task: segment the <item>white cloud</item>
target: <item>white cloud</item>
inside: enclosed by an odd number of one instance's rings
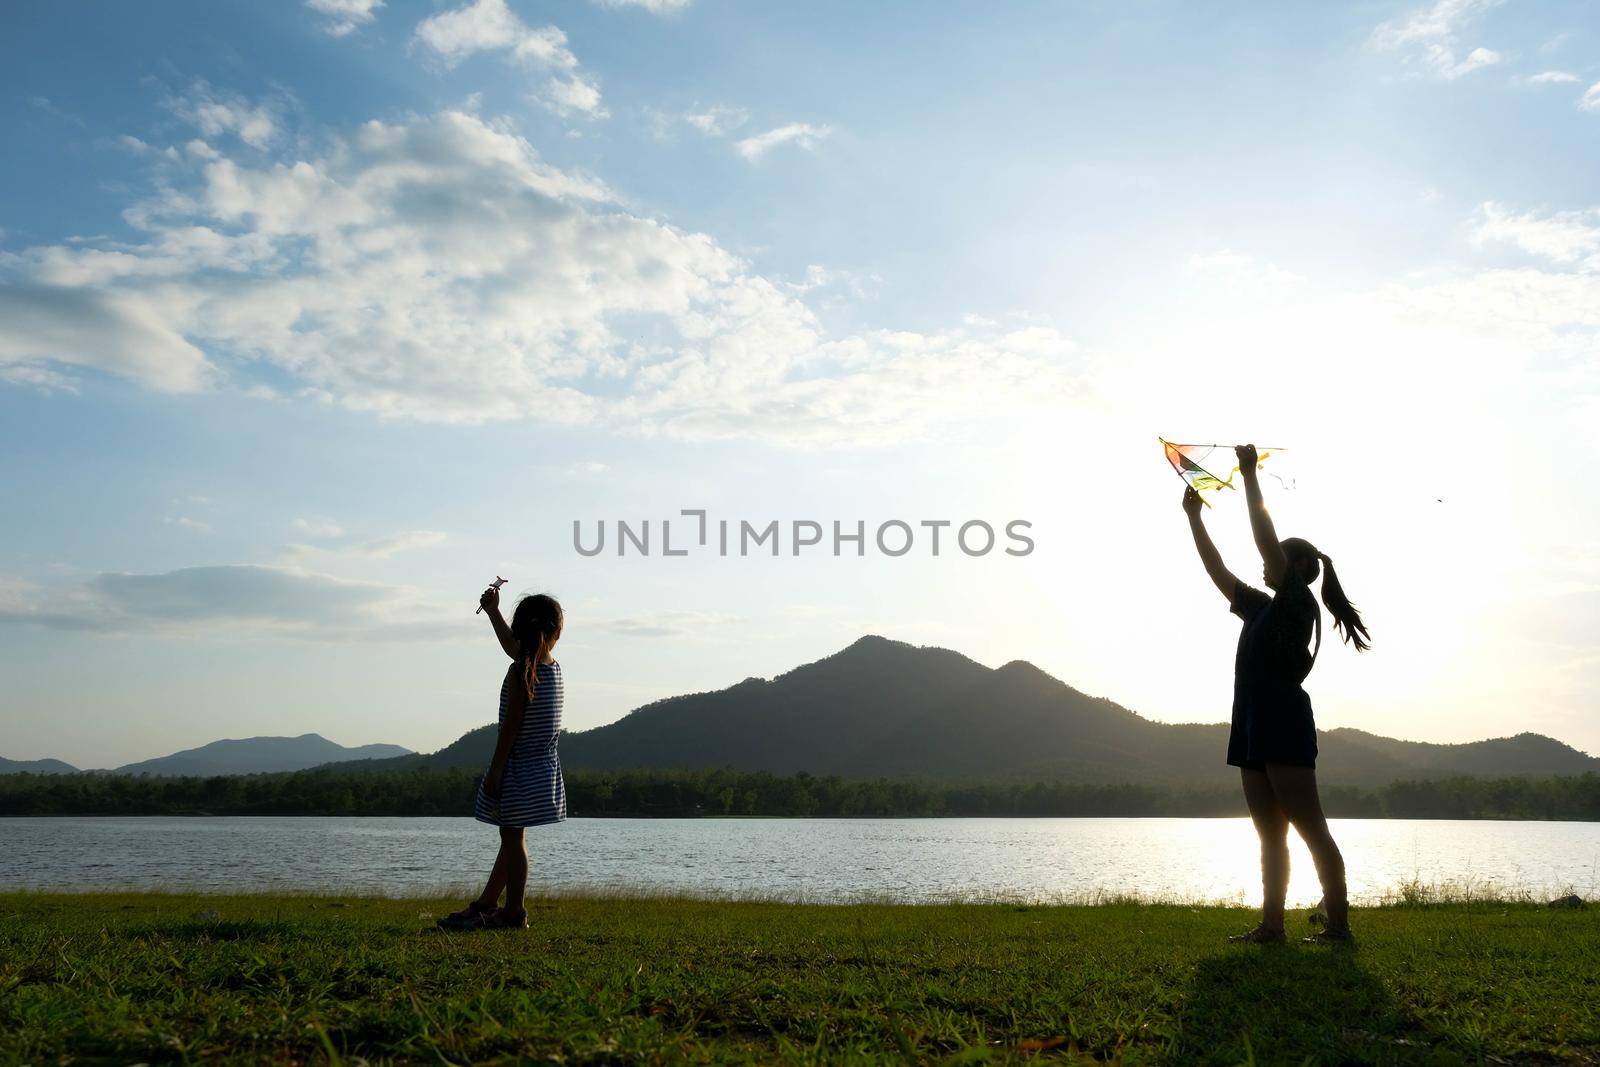
[[[574,70],[579,63],[568,48],[565,34],[554,26],[528,27],[510,10],[504,0],[476,0],[465,6],[431,16],[417,26],[413,38],[452,65],[476,53],[484,51],[507,51],[516,59],[559,70]]]
[[[183,515],[168,517],[163,520],[165,524],[178,526],[191,531],[201,533],[211,533],[211,526],[206,522]]]
[[[848,277],[846,273],[830,269],[818,264],[812,264],[807,267],[803,280],[787,283],[788,287],[794,291],[803,293],[834,284]]]
[[[854,301],[864,301],[876,298],[882,279],[878,274],[867,274],[815,264],[807,265],[805,274],[802,279],[783,283],[789,291],[800,294],[814,294],[830,290],[822,306],[836,306],[847,298]],[[963,323],[970,326],[975,324],[964,319]]]
[[[143,382],[163,392],[195,392],[211,381],[213,369],[203,352],[172,327],[157,306],[133,293],[23,283],[0,286],[0,368],[6,368],[9,377],[42,387],[61,388],[60,374],[41,369],[47,363],[94,367]]]
[[[385,0],[304,0],[305,7],[327,17],[323,23],[324,30],[331,36],[342,37],[373,21],[377,9],[383,7]]]
[[[648,107],[643,110],[651,122],[654,136],[659,140],[669,137],[679,123],[686,125],[706,136],[719,138],[727,136],[749,121],[749,113],[746,109],[723,105],[705,107],[697,106],[682,112],[670,112]]]
[[[258,149],[266,149],[279,135],[279,119],[276,107],[268,103],[252,102],[237,94],[219,92],[203,81],[196,81],[185,95],[170,98],[166,103],[175,113],[197,126],[206,137],[215,137],[225,134],[233,134],[246,144]]]
[[[596,119],[609,118],[609,112],[602,106],[600,90],[584,76],[576,74],[565,78],[551,78],[546,84],[544,91],[536,98],[539,103],[560,115],[565,116],[580,113]]]
[[[283,558],[296,564],[311,557],[339,557],[361,559],[386,559],[404,551],[435,547],[448,539],[448,534],[439,531],[421,530],[409,530],[381,537],[363,540],[346,539],[337,543],[320,545],[292,544],[284,546]],[[321,536],[341,537],[341,533]],[[336,524],[328,524],[331,528],[337,530]]]
[[[383,559],[394,555],[399,552],[437,546],[449,538],[445,532],[425,530],[411,530],[359,543],[348,549],[351,553],[369,558]]]
[[[1600,111],[1600,82],[1596,82],[1587,89],[1579,103],[1579,107],[1587,111]]]
[[[748,121],[749,115],[748,110],[730,106],[716,105],[702,110],[685,112],[681,117],[684,122],[708,136],[723,136]]]
[[[123,134],[114,139],[114,144],[136,155],[143,156],[157,157],[176,162],[181,158],[177,150],[170,146],[164,149],[158,148],[134,136]]]
[[[1471,48],[1463,58],[1457,58],[1460,48],[1459,29],[1502,0],[1438,0],[1432,6],[1416,10],[1402,17],[1385,22],[1376,27],[1369,38],[1369,47],[1379,51],[1405,52],[1408,62],[1419,63],[1439,77],[1452,80],[1502,61],[1503,56],[1498,52],[1482,46]]]
[[[1600,269],[1600,210],[1570,211],[1545,214],[1530,213],[1516,214],[1493,202],[1487,202],[1481,206],[1481,216],[1472,234],[1474,242],[1480,244],[1496,242],[1509,243],[1525,251],[1561,264],[1586,264],[1589,269]]]
[[[292,521],[294,528],[312,537],[325,538],[338,537],[344,533],[343,527],[334,520],[322,517],[298,517]]]
[[[800,123],[791,123],[739,141],[735,145],[736,150],[747,160],[755,161],[772,148],[784,144],[793,144],[808,151],[831,134],[831,127]]]
[[[57,118],[81,127],[87,125],[81,117],[62,108],[47,97],[40,95],[34,95],[27,98],[29,105],[34,108]]]
[[[451,66],[479,52],[504,52],[517,61],[556,71],[533,100],[562,116],[579,114],[595,120],[609,117],[594,78],[578,73],[578,61],[568,47],[566,35],[556,26],[531,27],[522,22],[503,0],[476,0],[468,5],[428,17],[417,26],[413,40],[433,52]]]
[[[463,625],[456,615],[407,587],[351,581],[293,567],[253,565],[198,566],[160,573],[104,573],[66,587],[45,587],[12,579],[0,579],[0,622],[115,635],[162,635],[220,638],[278,637],[317,640],[432,640],[461,633]]]
[[[620,617],[595,621],[593,625],[595,629],[625,637],[650,638],[679,638],[696,636],[712,629],[742,622],[741,617],[719,613],[677,610],[671,610],[638,617]]]
[[[658,15],[663,15],[678,11],[688,7],[692,0],[591,0],[602,7],[614,8],[638,7]]]
[[[1563,71],[1552,70],[1543,72],[1530,76],[1526,79],[1529,84],[1554,84],[1575,83],[1580,80],[1577,75]]]
[[[56,392],[74,393],[78,392],[76,384],[72,379],[46,367],[24,363],[10,364],[0,362],[0,381],[19,386],[31,387],[44,394]]]
[[[1504,57],[1498,52],[1482,47],[1478,47],[1471,50],[1465,58],[1459,62],[1440,69],[1445,77],[1453,79],[1464,75],[1478,69],[1500,63]]]
[[[456,111],[396,124],[373,122],[330,136],[319,154],[262,161],[223,156],[187,172],[189,185],[162,185],[126,212],[145,238],[136,242],[84,241],[27,249],[0,262],[0,364],[93,366],[168,389],[253,388],[257,367],[270,366],[282,393],[391,417],[459,423],[528,418],[690,438],[760,438],[794,445],[899,439],[958,426],[1001,403],[1047,408],[1081,394],[1083,357],[1058,333],[964,326],[928,334],[886,330],[829,338],[805,303],[706,235],[683,231],[627,210],[603,184],[546,164],[531,145],[503,124]]]

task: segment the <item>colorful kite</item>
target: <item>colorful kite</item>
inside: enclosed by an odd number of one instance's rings
[[[1215,459],[1232,460],[1235,446],[1212,444],[1178,444],[1159,438],[1164,447],[1166,458],[1179,476],[1201,496],[1202,503],[1209,506],[1203,495],[1206,491],[1220,489],[1234,489],[1233,478],[1240,468],[1236,463],[1231,463],[1226,477],[1218,477],[1203,465],[1213,462],[1213,454],[1222,451]],[[1270,455],[1283,449],[1260,448],[1257,457],[1257,469]],[[1279,482],[1292,489],[1292,483],[1280,478]],[[1216,469],[1221,469],[1221,463],[1215,463]]]

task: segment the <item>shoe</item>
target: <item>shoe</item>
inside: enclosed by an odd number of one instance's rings
[[[521,910],[513,912],[501,907],[483,914],[478,921],[477,929],[491,930],[506,929],[524,929],[528,928],[528,922],[526,910]]]
[[[494,906],[483,906],[476,900],[472,900],[464,908],[438,919],[435,925],[445,929],[467,929],[475,926],[482,915],[496,910]]]
[[[1320,931],[1301,939],[1302,944],[1349,945],[1354,943],[1353,935],[1348,927],[1340,928],[1326,927]]]
[[[1275,943],[1283,943],[1286,939],[1286,933],[1281,929],[1268,928],[1263,923],[1249,931],[1239,934],[1229,936],[1227,940],[1232,943],[1256,943],[1260,944]]]

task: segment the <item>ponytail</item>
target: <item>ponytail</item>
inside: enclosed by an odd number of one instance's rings
[[[537,671],[538,665],[542,660],[550,642],[547,636],[541,633],[535,646],[531,651],[525,648],[523,652],[523,684],[528,702],[533,702],[538,684]]]
[[[516,607],[509,627],[512,637],[520,644],[520,660],[522,682],[528,703],[533,701],[538,685],[538,667],[545,660],[560,637],[564,626],[564,614],[559,603],[554,598],[544,594],[524,596]]]
[[[1353,644],[1357,651],[1366,651],[1370,646],[1370,637],[1357,610],[1348,599],[1337,577],[1331,558],[1318,551],[1317,558],[1323,567],[1322,600],[1333,618],[1336,628],[1347,643]]]

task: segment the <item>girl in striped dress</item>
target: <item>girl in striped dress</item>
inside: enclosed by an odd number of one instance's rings
[[[498,589],[491,585],[480,599],[502,648],[512,660],[500,689],[498,738],[492,759],[475,797],[475,818],[500,828],[500,849],[482,895],[463,909],[438,921],[441,926],[457,929],[526,928],[527,922],[523,900],[528,872],[524,828],[562,822],[566,817],[565,787],[557,750],[563,707],[563,675],[551,652],[562,634],[564,616],[558,601],[544,594],[525,596],[519,601],[508,626],[500,613]],[[503,890],[506,904],[498,904]]]

